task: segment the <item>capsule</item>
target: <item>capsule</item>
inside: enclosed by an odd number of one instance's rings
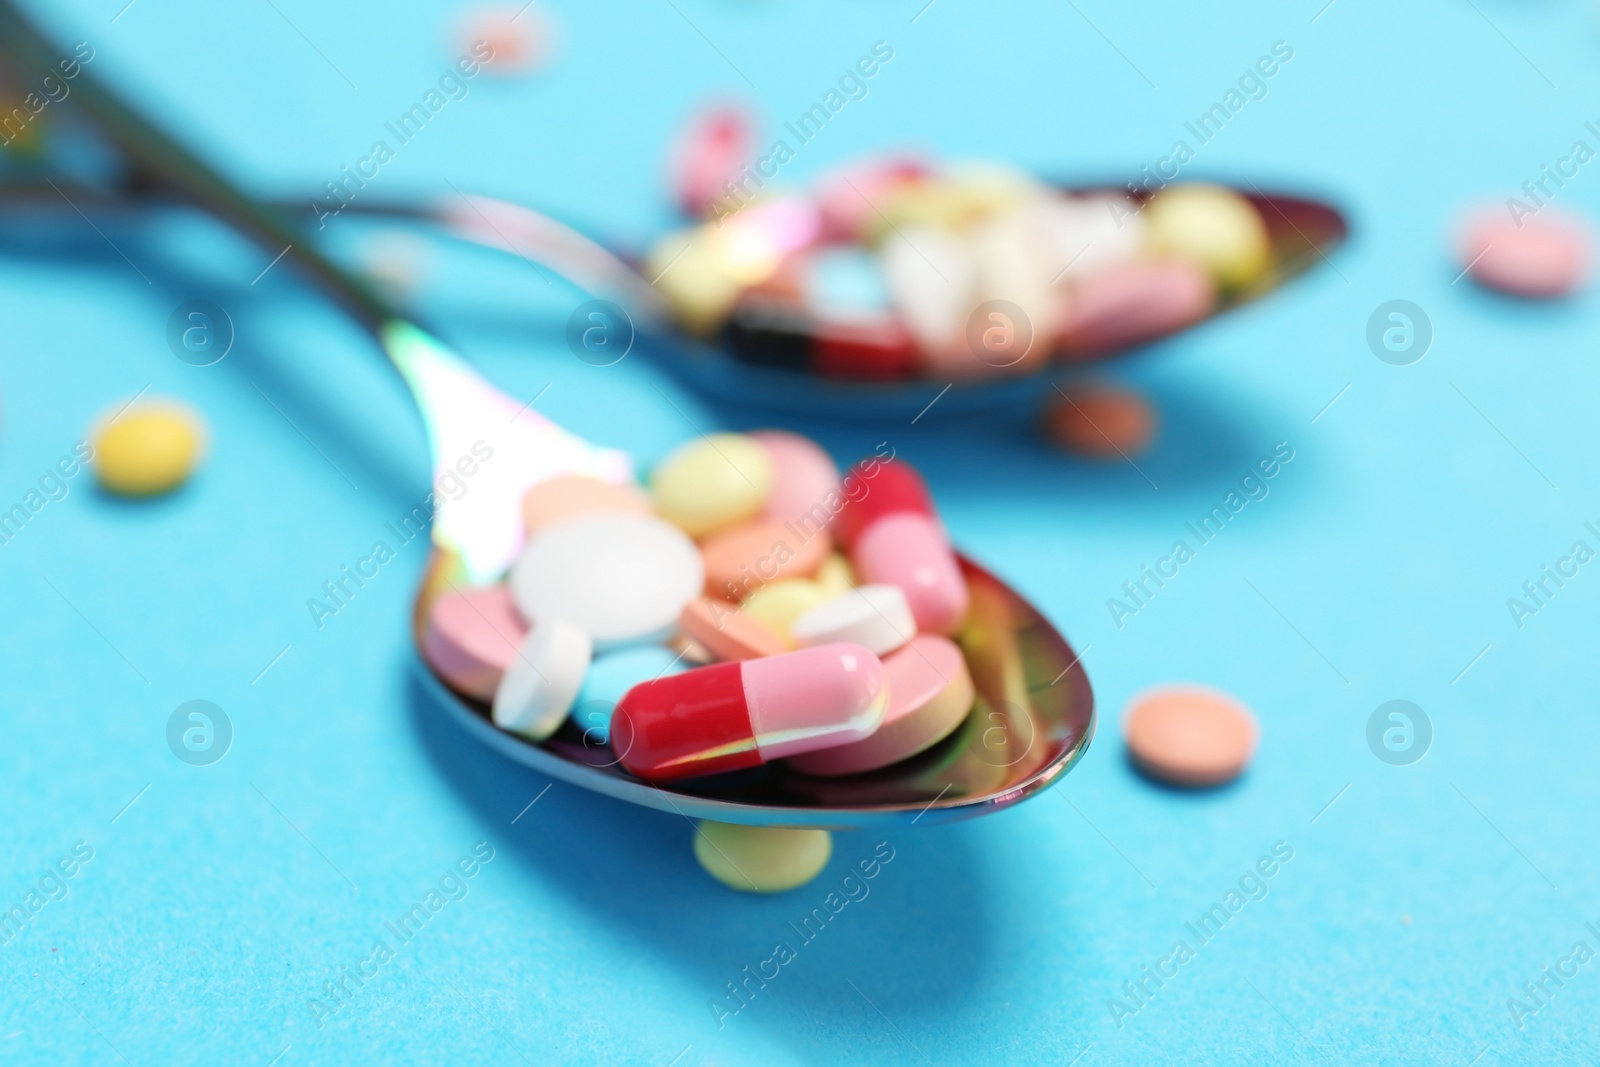
[[[616,706],[611,722],[611,743],[622,765],[639,778],[664,781],[748,768],[772,760],[852,742],[871,736],[882,720],[888,696],[883,666],[877,657],[859,645],[839,643],[773,656],[709,666],[633,686]]]
[[[864,584],[897,585],[906,595],[919,631],[951,635],[960,625],[968,609],[968,589],[922,477],[902,459],[881,463],[870,477],[862,466],[860,478],[867,492],[848,501],[834,522],[835,537],[847,548],[858,579]]]

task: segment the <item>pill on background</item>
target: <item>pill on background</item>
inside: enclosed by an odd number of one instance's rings
[[[1538,298],[1560,297],[1576,290],[1589,278],[1593,239],[1588,225],[1574,216],[1547,209],[1534,216],[1514,221],[1499,209],[1482,212],[1468,219],[1459,241],[1460,264],[1480,285],[1515,295]]]
[[[687,604],[679,618],[680,630],[719,660],[742,660],[788,652],[791,646],[782,636],[728,602],[718,598],[702,597]]]
[[[772,487],[762,513],[764,517],[775,521],[826,526],[831,524],[834,512],[827,503],[839,495],[840,472],[828,453],[810,439],[797,434],[778,430],[752,432],[749,436],[763,448],[772,466]]]
[[[702,592],[704,573],[699,550],[681,530],[655,516],[602,513],[572,517],[549,526],[529,540],[508,578],[518,610],[533,624],[557,618],[577,626],[601,646],[669,636],[684,605]]]
[[[504,672],[526,637],[528,628],[516,610],[508,587],[500,585],[453,590],[434,600],[424,626],[422,652],[427,662],[451,687],[464,694],[488,702],[492,700]]]
[[[1057,344],[1067,358],[1111,352],[1179,330],[1208,316],[1216,302],[1216,286],[1210,275],[1199,265],[1177,259],[1137,260],[1107,268],[1084,279],[1064,292],[1057,314]]]
[[[506,669],[492,702],[492,721],[500,728],[535,741],[543,740],[555,732],[567,717],[578,695],[591,660],[593,645],[588,635],[577,627],[559,619],[546,619],[534,625]]]
[[[906,461],[898,460],[879,466],[869,493],[848,501],[835,521],[835,531],[848,550],[857,578],[864,583],[897,585],[905,593],[920,631],[952,634],[964,619],[969,601],[967,586],[922,478]]]
[[[950,640],[937,634],[920,634],[905,647],[882,659],[890,695],[883,721],[874,733],[863,740],[794,757],[786,763],[804,773],[822,777],[862,773],[891,765],[930,748],[953,732],[970,713],[977,694],[962,650]]]
[[[1069,389],[1048,406],[1044,415],[1044,431],[1050,440],[1068,452],[1099,459],[1125,459],[1145,451],[1154,439],[1157,423],[1155,411],[1139,392],[1097,385]]]
[[[711,535],[702,542],[701,549],[705,572],[707,594],[734,601],[741,600],[767,583],[787,579],[808,578],[815,574],[832,551],[832,539],[827,530],[768,520],[750,523]]]
[[[716,879],[731,888],[747,892],[778,893],[801,886],[815,878],[826,866],[832,854],[831,834],[827,830],[747,826],[701,820],[697,826],[694,845],[695,855],[704,869]]]
[[[581,731],[586,745],[596,747],[608,742],[610,720],[616,704],[636,684],[679,673],[688,668],[681,656],[662,645],[637,645],[598,653],[594,657],[572,706],[571,719]]]
[[[753,160],[756,123],[747,110],[735,105],[718,105],[703,110],[689,121],[673,149],[670,184],[679,209],[689,216],[709,216],[713,210],[712,205],[726,195],[724,184],[739,179],[741,168]]]
[[[553,31],[546,16],[524,5],[477,8],[469,12],[462,21],[458,38],[465,58],[481,61],[484,71],[499,76],[510,76],[531,73],[544,64],[552,50]]]
[[[862,739],[878,727],[887,703],[887,689],[881,661],[863,647],[847,644],[835,644],[738,662],[717,664],[633,687],[616,707],[612,720],[612,744],[625,768],[643,780],[666,781],[751,767],[772,760]]]
[[[650,514],[652,510],[649,499],[639,487],[631,484],[618,484],[580,475],[561,475],[547,480],[530,488],[524,496],[522,506],[525,533],[530,537],[554,523],[573,516],[601,512],[618,512],[628,514]]]
[[[792,579],[763,585],[742,602],[740,610],[777,633],[786,640],[790,640],[790,630],[795,620],[808,611],[836,595],[812,579]]]
[[[790,627],[790,635],[798,646],[804,647],[841,642],[860,644],[880,657],[904,645],[917,635],[917,626],[905,593],[896,585],[872,584],[857,587],[799,617]]]
[[[666,457],[653,471],[651,481],[658,513],[696,539],[758,515],[770,496],[774,478],[773,464],[762,445],[745,434],[717,433],[689,442]]]
[[[1219,186],[1197,183],[1170,187],[1157,193],[1144,207],[1149,247],[1157,254],[1172,255],[1206,267],[1224,289],[1241,289],[1256,280],[1269,267],[1271,251],[1270,238],[1265,224],[1256,208],[1240,194]]]
[[[197,464],[204,448],[204,425],[199,415],[187,406],[171,400],[153,399],[135,403],[121,411],[92,434],[94,441],[94,469],[100,485],[109,492],[125,496],[150,496],[169,492],[185,482]]]
[[[1259,732],[1251,712],[1225,694],[1194,685],[1158,689],[1143,694],[1132,701],[1123,726],[1130,756],[1137,767],[1151,777],[1172,785],[1195,787],[1213,786],[1232,780],[1242,773],[1254,752]]]

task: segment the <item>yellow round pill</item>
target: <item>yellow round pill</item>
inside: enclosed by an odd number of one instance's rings
[[[841,595],[853,589],[856,584],[854,573],[848,560],[837,552],[828,557],[816,573],[814,580],[830,597]]]
[[[731,888],[747,892],[776,893],[795,888],[812,880],[826,867],[832,852],[831,833],[825,830],[747,826],[708,821],[700,821],[694,844],[695,856],[708,873]]]
[[[1175,186],[1156,195],[1145,209],[1150,249],[1194,262],[1210,271],[1224,288],[1236,289],[1247,285],[1266,271],[1270,258],[1270,243],[1267,229],[1259,213],[1245,198],[1229,189],[1203,184]]]
[[[694,537],[701,537],[759,514],[769,495],[773,480],[773,467],[765,449],[755,440],[743,434],[722,433],[706,436],[680,447],[657,466],[650,479],[658,514]]]
[[[193,410],[176,402],[162,400],[139,403],[122,411],[99,429],[94,442],[93,465],[100,484],[108,492],[126,496],[150,496],[172,491],[185,481],[199,461],[204,445],[203,422]]]
[[[786,641],[791,641],[790,628],[801,615],[839,596],[815,579],[787,579],[763,585],[742,601],[739,610],[780,635]]]

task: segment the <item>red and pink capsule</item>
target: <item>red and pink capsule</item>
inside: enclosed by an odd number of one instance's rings
[[[869,489],[863,496],[848,501],[837,516],[833,529],[837,541],[846,547],[861,584],[893,584],[904,590],[919,630],[942,634],[955,633],[967,613],[969,598],[967,586],[923,479],[910,465],[898,459],[883,464],[868,482]]]
[[[758,766],[767,761],[858,741],[871,735],[880,724],[889,698],[883,666],[876,656],[859,645],[838,643],[783,654],[709,666],[633,686],[616,706],[610,725],[611,743],[625,769],[649,781],[667,781]]]

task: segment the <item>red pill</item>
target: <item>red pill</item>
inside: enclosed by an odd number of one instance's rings
[[[772,656],[705,667],[633,686],[616,706],[610,725],[611,743],[623,766],[640,779],[667,781],[752,767],[776,759],[857,741],[871,735],[881,722],[888,698],[884,669],[877,657],[861,646],[841,643]]]
[[[861,583],[897,585],[905,593],[918,627],[923,632],[950,634],[958,628],[968,609],[968,589],[924,481],[908,463],[897,460],[878,464],[876,472],[869,476],[863,466],[856,475],[867,491],[849,499],[834,522],[835,536],[849,550],[851,562]]]

